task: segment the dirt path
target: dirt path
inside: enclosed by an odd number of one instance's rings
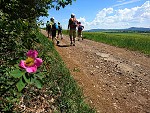
[[[76,46],[69,46],[70,42],[68,36],[64,36],[64,39],[60,41],[60,45],[55,47],[56,49],[69,69],[74,78],[82,89],[84,93],[85,99],[90,105],[96,109],[98,113],[150,113],[150,59],[142,54],[124,49],[111,46],[105,44],[92,41],[84,39],[83,41],[76,41]],[[42,33],[47,34],[43,30]]]

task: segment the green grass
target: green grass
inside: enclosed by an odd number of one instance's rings
[[[146,34],[134,33],[110,33],[94,32],[95,33],[91,32],[84,32],[83,34],[84,38],[104,43],[109,44],[111,45],[120,47],[125,48],[136,51],[139,51],[145,54],[150,55],[150,34]]]

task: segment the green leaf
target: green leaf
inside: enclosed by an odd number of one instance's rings
[[[19,68],[18,64],[16,64],[13,66],[17,69],[19,69]]]
[[[26,83],[30,84],[30,78],[27,78],[26,75],[23,75],[23,77]]]
[[[42,88],[42,84],[40,80],[35,79],[35,81],[34,82],[36,87],[38,88]]]
[[[20,69],[17,69],[13,70],[11,73],[10,71],[10,76],[11,74],[14,78],[18,78],[23,77],[21,76],[25,73],[19,70]]]
[[[22,88],[23,90],[26,84],[22,81],[22,77],[19,81],[19,83],[18,81],[16,85],[19,92],[22,91]]]
[[[44,75],[43,74],[45,73],[37,73],[36,75],[41,81],[44,77]]]
[[[33,84],[35,80],[32,76],[31,79],[30,83]]]

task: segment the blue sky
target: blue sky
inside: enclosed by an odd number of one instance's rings
[[[133,27],[145,27],[150,28],[150,1],[146,0],[75,0],[77,1],[73,1],[72,5],[69,5],[64,8],[65,9],[61,8],[58,12],[54,9],[50,9],[48,12],[49,16],[47,17],[40,17],[40,20],[43,20],[45,24],[51,17],[54,17],[55,18],[55,22],[57,22],[59,21],[64,29],[67,29],[68,21],[70,17],[71,13],[74,13],[78,21],[79,21],[85,26],[85,30],[94,29],[98,29],[96,28],[103,29],[117,29]]]

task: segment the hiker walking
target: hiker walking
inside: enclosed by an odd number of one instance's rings
[[[50,28],[50,23],[51,22],[47,21],[46,26],[47,35],[48,39],[50,35],[51,26]]]
[[[71,14],[71,18],[69,19],[68,26],[69,33],[70,39],[70,45],[76,46],[75,45],[76,31],[77,23],[77,21],[75,17],[75,14]]]
[[[58,22],[58,32],[57,37],[58,39],[60,34],[61,38],[62,39],[63,39],[62,32],[62,25],[61,27],[60,22]]]
[[[83,41],[82,33],[82,29],[83,31],[84,27],[85,26],[81,25],[81,22],[78,22],[78,41],[79,41],[81,37]]]
[[[53,44],[55,39],[58,46],[59,42],[57,38],[56,37],[56,32],[58,29],[58,25],[55,23],[54,18],[53,16],[50,20],[51,22],[50,21],[51,29],[51,33]]]

